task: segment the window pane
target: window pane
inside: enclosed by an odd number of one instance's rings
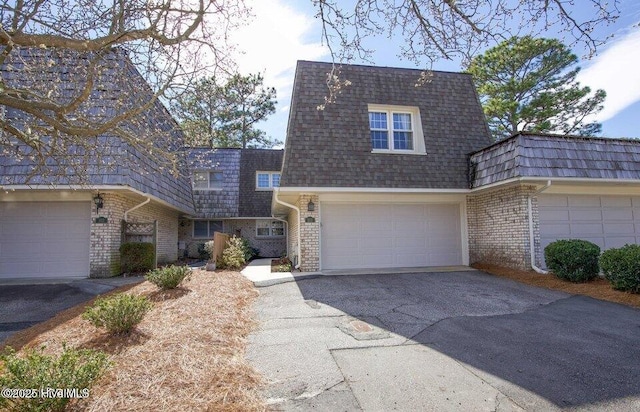
[[[411,132],[394,132],[394,149],[399,150],[413,150],[413,140]]]
[[[205,172],[195,172],[193,176],[193,184],[194,188],[199,189],[204,189],[208,188],[208,182],[207,173]]]
[[[209,188],[216,189],[222,189],[223,185],[223,172],[219,171],[214,171],[209,173]]]
[[[269,174],[267,173],[259,173],[257,177],[257,187],[260,188],[269,188]]]
[[[263,228],[259,227],[258,229],[257,227],[257,236],[269,236],[269,228]]]
[[[284,236],[284,222],[278,221],[273,221],[271,222],[272,232],[272,236]]]
[[[223,222],[219,220],[215,220],[213,221],[209,221],[209,236],[213,238],[214,232],[223,232]]]
[[[276,173],[272,174],[272,187],[277,188],[275,187],[279,187],[280,183],[280,173]]]
[[[371,134],[371,140],[372,148],[375,149],[388,149],[388,132],[384,131],[373,131],[372,129]]]
[[[369,112],[369,115],[370,129],[387,129],[387,114],[384,112]]]
[[[393,125],[394,131],[412,131],[411,122],[411,114],[405,113],[393,113]]]
[[[194,237],[199,238],[204,238],[208,237],[208,221],[197,221],[197,220],[193,222],[194,226]]]

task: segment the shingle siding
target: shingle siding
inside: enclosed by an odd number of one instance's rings
[[[180,175],[173,176],[167,168],[114,135],[109,133],[93,138],[87,138],[96,149],[96,153],[84,153],[85,148],[77,147],[67,148],[70,154],[86,159],[86,163],[74,170],[67,167],[61,158],[50,159],[47,163],[46,173],[40,173],[30,176],[35,164],[26,158],[18,160],[12,155],[3,156],[0,149],[0,162],[2,166],[1,186],[25,184],[60,185],[80,184],[95,186],[106,185],[127,186],[158,198],[186,213],[193,213],[193,204],[186,170],[180,170]],[[51,90],[53,98],[66,102],[84,86],[84,70],[92,55],[88,53],[64,52],[58,50],[22,49],[20,58],[5,62],[1,69],[3,80],[15,86],[27,83],[29,89],[47,93]],[[151,89],[125,54],[119,51],[115,51],[104,59],[91,96],[78,110],[85,114],[99,118],[116,114],[122,104],[126,107],[135,107],[150,101],[153,95]],[[168,151],[174,150],[183,138],[182,131],[161,102],[156,99],[148,110],[135,117],[135,124],[124,122],[119,125],[142,138],[155,139],[155,144]],[[8,109],[5,116],[16,128],[25,129],[33,120],[30,116],[14,109]],[[25,69],[22,64],[26,61],[42,69],[36,78],[24,78]],[[39,64],[49,60],[56,61],[55,65]],[[159,140],[157,136],[167,136],[165,141]],[[61,162],[63,169],[55,163]],[[11,149],[4,153],[12,153]]]
[[[196,211],[196,216],[200,218],[215,219],[239,216],[240,156],[240,149],[204,149],[190,149],[187,155],[191,173],[199,170],[204,171],[218,170],[223,172],[223,190],[193,190],[193,195]]]
[[[271,216],[271,211],[272,191],[256,190],[256,171],[275,171],[280,172],[282,167],[283,151],[279,150],[257,149],[242,149],[240,161],[240,184],[239,217],[266,217]]]
[[[353,83],[345,87],[335,103],[328,104],[324,110],[317,109],[327,95],[326,76],[332,64],[300,61],[297,67],[285,151],[281,187],[372,187],[395,188],[467,188],[467,154],[491,143],[488,130],[470,75],[456,73],[434,72],[431,81],[421,86],[416,86],[421,70],[346,65],[341,68],[341,76]],[[419,107],[427,155],[395,154],[372,154],[368,118],[368,104],[397,105]]]
[[[473,173],[473,187],[479,187],[517,177],[618,179],[640,179],[640,140],[550,135],[519,134],[470,155],[470,162]]]

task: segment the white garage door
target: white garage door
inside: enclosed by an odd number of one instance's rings
[[[538,200],[539,206],[540,233],[542,250],[550,243],[559,239],[583,239],[595,243],[603,250],[640,242],[640,197],[618,196],[552,195],[541,195]]]
[[[0,278],[36,278],[59,277],[87,277],[89,273],[90,221],[91,202],[1,202],[0,207]]]
[[[462,256],[460,218],[460,206],[456,204],[354,204],[322,203],[321,258],[322,269],[406,267],[462,265]]]

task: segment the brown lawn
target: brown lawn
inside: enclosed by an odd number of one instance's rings
[[[255,325],[250,306],[258,294],[252,284],[237,272],[229,271],[208,272],[194,271],[191,280],[173,291],[162,292],[148,282],[122,288],[127,293],[148,296],[154,303],[154,307],[132,333],[126,336],[110,336],[81,318],[85,304],[69,309],[50,320],[12,336],[5,344],[17,348],[47,345],[46,352],[58,353],[64,341],[68,346],[103,350],[109,354],[113,365],[95,384],[88,399],[72,403],[68,410],[79,411],[139,411],[146,410],[169,411],[214,410],[243,411],[264,410],[265,406],[259,395],[260,377],[249,365],[244,357],[247,336]]]
[[[572,294],[576,294],[588,296],[598,299],[622,304],[640,308],[640,294],[633,294],[626,292],[614,290],[607,280],[600,278],[584,283],[573,283],[561,280],[551,274],[547,275],[538,274],[534,271],[525,271],[507,268],[495,265],[485,264],[474,264],[472,267],[494,275],[508,278],[522,283],[566,292]]]

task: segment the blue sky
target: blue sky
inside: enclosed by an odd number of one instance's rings
[[[241,53],[237,58],[240,71],[245,74],[260,72],[265,75],[265,85],[276,87],[278,96],[277,113],[257,126],[273,138],[283,141],[285,137],[296,60],[330,61],[328,49],[321,44],[321,28],[310,0],[287,1],[283,0],[247,0],[253,10],[254,18],[240,30],[235,33],[232,39]],[[603,124],[603,137],[640,137],[640,11],[640,3],[635,0],[622,0],[619,4],[621,17],[612,25],[599,27],[598,32],[602,35],[614,35],[600,50],[597,55],[588,60],[581,60],[579,64],[582,69],[578,81],[595,89],[603,88],[607,93],[604,110],[594,118]],[[376,50],[372,57],[374,64],[380,66],[423,68],[397,57],[400,39],[380,38],[375,39]],[[443,60],[435,63],[432,68],[436,70],[461,71],[460,62]],[[585,55],[586,51],[574,47],[574,52],[579,56]],[[555,37],[555,33],[547,33],[545,37]]]

